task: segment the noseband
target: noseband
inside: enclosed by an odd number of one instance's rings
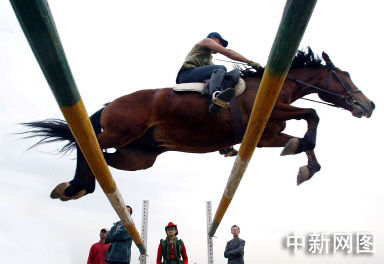
[[[361,90],[357,89],[353,90],[350,86],[341,79],[335,70],[337,68],[333,65],[329,65],[331,66],[326,66],[326,67],[330,72],[326,87],[325,85],[325,88],[321,88],[317,86],[312,85],[289,77],[286,77],[286,79],[293,81],[299,84],[307,86],[326,93],[332,95],[336,96],[342,99],[345,99],[345,102],[350,105],[355,104],[357,103],[353,96],[353,94],[361,92]],[[333,74],[340,84],[344,89],[347,95],[344,95],[340,93],[336,93],[329,90],[329,88],[330,84]]]

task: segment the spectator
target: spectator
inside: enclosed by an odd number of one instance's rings
[[[171,222],[169,222],[165,229],[167,236],[165,240],[161,239],[159,244],[157,257],[156,264],[188,264],[188,259],[185,246],[182,240],[177,238],[178,232],[177,226]],[[163,259],[163,262],[160,261]]]
[[[106,229],[102,228],[99,233],[100,241],[92,245],[89,254],[87,264],[105,264],[106,262],[105,263],[106,252],[109,246],[109,244],[105,244],[106,233]]]
[[[106,260],[107,264],[125,264],[130,263],[131,255],[131,251],[132,239],[121,221],[117,221],[112,227],[111,230],[107,232],[106,236],[105,243],[111,243],[106,255]],[[126,206],[130,214],[132,214],[132,209],[130,206]]]
[[[226,249],[225,247],[224,257],[229,259],[228,260],[228,264],[244,264],[243,255],[244,257],[244,251],[245,241],[239,238],[238,236],[240,232],[240,228],[234,224],[231,228],[231,232],[233,236],[233,239],[227,242]]]

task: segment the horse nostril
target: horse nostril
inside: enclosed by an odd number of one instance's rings
[[[375,109],[375,105],[374,102],[371,101],[372,110]]]

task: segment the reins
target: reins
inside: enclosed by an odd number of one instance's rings
[[[213,58],[214,60],[226,62],[231,62],[229,63],[244,65],[249,66],[251,66],[246,63],[229,60],[220,59],[214,58]]]
[[[296,83],[302,85],[309,87],[340,98],[345,100],[347,104],[356,104],[356,102],[353,97],[353,94],[356,93],[361,92],[361,90],[357,89],[354,90],[339,77],[335,70],[336,68],[333,64],[325,66],[330,72],[328,80],[326,85],[324,89],[319,87],[302,81],[288,77],[285,78]],[[345,95],[328,90],[331,81],[333,74],[348,95]],[[300,99],[318,103],[323,104],[334,107],[341,108],[341,107],[331,103],[323,102],[311,99],[305,98],[298,98]],[[239,65],[243,65],[250,66],[246,63],[238,62],[230,60],[216,59],[215,57],[215,60],[221,61],[228,62]]]
[[[358,89],[352,90],[352,88],[341,79],[335,71],[336,67],[332,64],[333,65],[326,66],[329,70],[330,72],[326,87],[325,88],[321,88],[317,86],[312,85],[299,80],[288,77],[285,78],[299,84],[307,86],[334,96],[336,96],[342,99],[346,99],[345,100],[346,103],[351,105],[356,103],[355,99],[354,99],[352,94],[357,93],[362,91]],[[333,74],[344,89],[347,95],[345,95],[338,93],[333,92],[327,89],[329,87]],[[334,104],[327,103],[321,102],[318,101],[305,98],[299,98],[301,99],[315,102],[325,104],[331,106],[340,108],[340,107]],[[349,100],[352,99],[352,101]]]
[[[302,97],[304,98],[300,98],[298,99],[305,100],[321,104],[323,104],[333,107],[340,108],[342,107],[337,106],[337,105],[325,102],[318,101],[313,99],[306,98]]]

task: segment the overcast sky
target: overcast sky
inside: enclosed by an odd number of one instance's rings
[[[300,46],[304,48],[310,45],[315,53],[327,52],[337,67],[349,72],[354,82],[377,106],[371,118],[356,119],[349,112],[305,101],[298,101],[295,106],[315,108],[320,117],[316,153],[323,168],[308,182],[296,187],[297,170],[307,162],[304,154],[283,157],[279,156],[281,149],[257,149],[234,198],[214,238],[214,262],[220,264],[226,263],[223,253],[227,241],[231,239],[230,226],[237,223],[241,228],[240,237],[246,240],[245,263],[282,263],[375,264],[384,262],[384,235],[382,151],[383,90],[382,77],[384,43],[382,38],[383,6],[382,1],[323,0],[318,2]],[[218,31],[230,42],[228,47],[265,66],[280,21],[285,1],[168,1],[56,1],[49,2],[69,63],[87,110],[91,114],[115,98],[141,89],[171,87],[174,83],[177,72],[190,48],[211,31]],[[76,201],[63,202],[49,199],[50,192],[58,183],[71,180],[75,170],[75,152],[68,156],[52,155],[61,144],[54,144],[26,151],[35,141],[18,139],[13,133],[23,131],[16,123],[63,117],[25,38],[8,1],[0,0],[0,135],[0,253],[0,264],[35,262],[43,263],[74,264],[86,262],[90,246],[97,241],[100,228],[111,226],[118,218],[98,185],[94,193]],[[190,262],[200,264],[207,263],[205,201],[212,201],[215,212],[235,158],[224,158],[217,153],[193,154],[170,152],[161,155],[153,167],[144,171],[132,172],[111,170],[126,203],[132,205],[134,222],[140,228],[142,200],[149,200],[148,263],[155,263],[157,247],[160,239],[165,237],[164,227],[170,220],[178,225],[180,238],[185,242]],[[360,232],[374,233],[376,253],[368,256],[341,254],[310,255],[300,251],[295,255],[282,246],[283,238],[292,233],[303,235],[310,233]],[[306,121],[290,121],[286,130],[290,134],[302,137],[306,129]],[[132,245],[132,263],[138,263],[138,249]]]

